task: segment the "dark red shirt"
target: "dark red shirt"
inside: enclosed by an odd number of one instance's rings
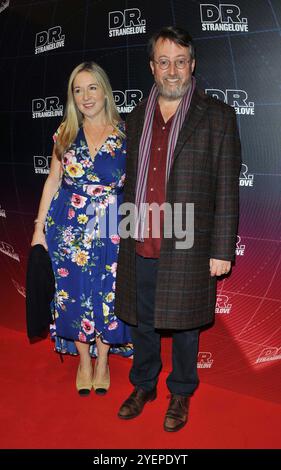
[[[160,109],[159,104],[157,103],[154,116],[152,131],[152,137],[150,159],[148,171],[146,198],[147,204],[156,203],[161,206],[165,202],[166,196],[166,165],[169,134],[173,118],[173,115],[165,124]],[[159,230],[160,236],[156,238],[152,238],[152,213],[150,209],[149,214],[149,222],[147,230],[149,236],[144,238],[144,242],[136,242],[136,252],[137,254],[147,258],[159,258],[160,255],[161,241],[163,233],[163,227],[164,215],[162,210],[160,214],[160,226]]]

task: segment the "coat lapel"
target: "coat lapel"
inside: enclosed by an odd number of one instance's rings
[[[140,113],[138,115],[135,124],[136,129],[137,127],[137,131],[134,137],[134,143],[132,153],[133,153],[132,157],[133,171],[134,177],[136,180],[137,174],[138,161],[139,153],[139,146],[143,128],[144,122],[144,118],[146,106],[142,106],[140,109]]]
[[[199,94],[197,90],[195,90],[191,101],[190,107],[183,125],[178,137],[178,138],[174,153],[174,159],[176,159],[182,148],[193,132],[196,128],[204,114],[208,105],[207,106],[207,101],[204,97]]]

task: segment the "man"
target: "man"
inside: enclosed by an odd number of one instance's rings
[[[195,64],[194,48],[191,37],[186,31],[172,27],[166,27],[152,37],[149,44],[150,65],[155,82],[148,99],[141,102],[128,117],[127,124],[128,150],[125,202],[134,202],[141,215],[145,203],[168,203],[174,212],[175,203],[182,203],[184,215],[186,204],[194,204],[194,242],[192,246],[182,249],[174,233],[166,238],[163,226],[163,214],[160,220],[160,237],[152,237],[151,216],[150,210],[138,222],[136,239],[121,237],[116,290],[116,309],[121,319],[131,324],[134,347],[134,358],[129,377],[135,389],[121,407],[117,416],[123,419],[133,419],[141,413],[145,404],[155,399],[158,376],[161,369],[160,342],[160,329],[173,330],[172,370],[167,379],[167,385],[172,395],[164,421],[164,429],[169,432],[177,431],[186,425],[190,398],[198,385],[197,363],[199,328],[213,322],[216,296],[216,277],[229,273],[234,256],[238,215],[238,182],[240,167],[240,145],[234,110],[220,101],[213,99],[197,89],[193,75]],[[148,220],[148,226],[143,222]]]

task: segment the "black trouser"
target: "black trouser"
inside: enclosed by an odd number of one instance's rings
[[[133,365],[130,372],[130,379],[133,384],[148,391],[153,389],[157,385],[158,378],[162,365],[161,359],[160,342],[161,339],[159,331],[154,329],[154,313],[155,293],[157,277],[158,259],[144,258],[137,255],[136,260],[137,296],[137,306],[138,326],[131,328],[134,351]],[[173,333],[172,366],[172,370],[167,379],[167,386],[171,393],[187,396],[191,395],[198,385],[197,364],[199,329],[192,330],[177,330]]]

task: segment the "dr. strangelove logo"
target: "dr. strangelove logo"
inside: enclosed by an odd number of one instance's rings
[[[123,11],[118,10],[109,12],[109,37],[112,37],[129,35],[146,34],[146,20],[142,19],[142,15],[141,11],[137,8],[132,8],[130,9],[126,9]]]
[[[241,186],[254,188],[254,174],[250,173],[249,174],[248,167],[245,163],[242,163],[241,168],[239,180],[239,185]]]
[[[209,3],[208,4],[204,3],[205,4],[200,4],[200,12],[202,27],[202,31],[223,31],[244,32],[248,32],[248,19],[245,17],[241,17],[241,11],[238,5],[234,4],[223,4],[216,5]]]
[[[52,156],[42,156],[38,155],[40,156],[34,156],[33,159],[34,166],[34,170],[36,174],[49,174],[51,161]]]
[[[42,53],[51,50],[59,48],[64,47],[65,43],[65,35],[62,34],[62,28],[58,25],[47,30],[41,31],[36,34],[35,41],[35,54]]]
[[[234,108],[237,115],[255,115],[255,103],[248,100],[248,94],[246,90],[236,89],[228,89],[224,90],[218,89],[205,89],[205,92],[209,95],[226,103]]]
[[[141,100],[143,96],[143,94],[141,90],[137,89],[128,89],[123,91],[121,90],[114,90],[113,92],[115,103],[117,107],[119,113],[130,113],[133,109]]]
[[[51,96],[49,97],[41,98],[37,98],[32,100],[32,118],[34,119],[50,117],[54,117],[63,116],[63,107],[60,103],[59,97],[55,96]]]

